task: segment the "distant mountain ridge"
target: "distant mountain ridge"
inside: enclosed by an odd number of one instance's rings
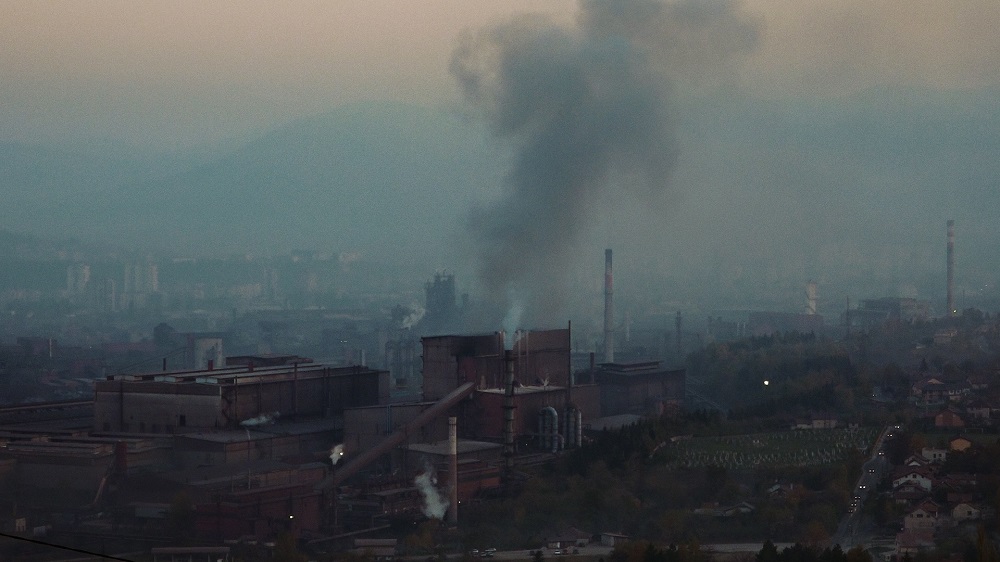
[[[500,176],[499,163],[480,130],[447,111],[399,104],[370,104],[344,107],[334,112],[293,122],[212,161],[186,167],[179,163],[173,173],[143,175],[143,163],[126,157],[91,162],[57,150],[14,148],[0,154],[0,185],[19,194],[18,207],[2,210],[4,223],[18,231],[58,233],[139,245],[197,251],[248,252],[285,251],[293,247],[374,252],[416,253],[447,242],[464,223],[469,203],[490,189],[481,179]]]

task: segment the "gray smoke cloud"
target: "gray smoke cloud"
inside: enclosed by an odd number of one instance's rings
[[[670,173],[678,154],[670,97],[678,80],[695,85],[718,82],[733,55],[747,50],[756,38],[756,27],[739,16],[732,2],[690,1],[665,3],[648,0],[588,0],[581,3],[577,26],[564,26],[539,16],[528,16],[464,37],[454,54],[451,68],[468,104],[490,124],[494,135],[515,149],[503,197],[492,206],[476,209],[470,221],[480,280],[500,310],[500,319],[515,305],[523,307],[526,321],[535,321],[562,312],[567,267],[582,236],[599,220],[601,206],[618,198],[654,197],[668,187]]]

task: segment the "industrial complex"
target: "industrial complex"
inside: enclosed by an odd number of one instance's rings
[[[78,519],[97,512],[114,515],[89,522],[101,531],[139,530],[165,520],[179,503],[190,507],[194,535],[209,540],[263,539],[288,530],[303,539],[322,540],[383,526],[395,518],[422,515],[459,523],[458,505],[481,494],[500,494],[517,485],[519,463],[536,463],[583,444],[591,427],[602,429],[684,404],[684,369],[666,369],[657,361],[613,362],[614,342],[606,341],[604,362],[591,353],[585,366],[574,368],[571,325],[564,328],[476,334],[428,335],[419,339],[419,389],[410,388],[414,375],[356,365],[334,367],[294,355],[263,354],[219,357],[221,338],[199,368],[162,370],[106,376],[95,384],[93,400],[33,409],[30,420],[11,409],[0,413],[0,440],[5,446],[0,468],[24,495],[61,491],[45,509]],[[403,355],[390,345],[391,364],[409,370]],[[441,494],[443,508],[428,512],[429,494]],[[434,313],[437,323],[455,312],[439,303]],[[606,307],[611,307],[609,250]],[[441,278],[427,288],[429,296],[445,282]]]

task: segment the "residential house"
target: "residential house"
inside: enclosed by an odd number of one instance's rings
[[[958,381],[960,382],[950,383],[946,385],[946,393],[949,401],[955,402],[960,400],[971,392],[971,387],[969,383],[964,381]]]
[[[973,443],[968,439],[964,437],[960,436],[956,436],[949,441],[949,446],[952,451],[965,451],[971,447]]]
[[[921,450],[921,456],[931,462],[939,464],[944,463],[947,457],[947,449],[932,448],[926,447]]]
[[[894,502],[901,505],[913,505],[928,497],[929,492],[911,483],[907,483],[893,490],[892,495]]]
[[[931,465],[930,460],[921,455],[911,455],[905,459],[901,466],[908,468],[922,468],[926,469],[931,473],[935,468]]]
[[[947,399],[947,385],[941,380],[932,377],[932,378],[923,379],[915,383],[911,388],[911,394],[917,403],[928,405],[931,404],[943,404]]]
[[[570,527],[561,531],[557,535],[550,537],[546,540],[546,547],[554,549],[561,549],[587,546],[591,539],[591,535],[579,529]]]
[[[938,413],[935,417],[935,427],[940,428],[962,428],[966,426],[965,422],[957,411],[950,407]]]
[[[966,414],[970,419],[974,419],[978,421],[989,421],[991,417],[991,408],[989,404],[983,400],[976,398],[966,402],[965,407]]]
[[[940,485],[950,491],[959,492],[975,492],[977,487],[977,478],[975,474],[963,473],[951,473],[939,479]]]
[[[960,522],[978,520],[981,516],[981,510],[969,503],[962,502],[954,506],[951,511],[951,517],[956,522]]]
[[[904,517],[904,530],[908,531],[926,529],[933,529],[937,526],[939,510],[939,505],[931,500],[925,500],[919,504],[916,508],[907,513]]]
[[[894,490],[906,484],[910,484],[925,491],[931,491],[933,483],[931,473],[927,468],[923,467],[914,468],[904,467],[895,474],[892,482]]]
[[[786,498],[795,490],[795,485],[791,483],[776,483],[767,489],[767,494],[772,498]]]
[[[716,503],[708,504],[694,510],[695,515],[703,515],[717,517],[733,517],[740,514],[750,513],[756,510],[755,506],[746,502],[741,502],[734,505],[721,507]]]
[[[970,386],[971,390],[983,390],[989,388],[990,382],[990,378],[982,374],[973,374],[966,379]]]
[[[602,546],[615,547],[620,545],[627,541],[629,536],[621,533],[607,532],[602,532],[600,535],[600,543]]]

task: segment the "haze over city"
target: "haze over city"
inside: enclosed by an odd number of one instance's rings
[[[26,2],[0,4],[0,373],[0,559],[55,560],[60,550],[123,560],[444,561],[565,559],[569,562],[940,562],[1000,560],[1000,298],[995,226],[1000,199],[1000,3],[857,0],[305,1],[274,4],[233,0]]]
[[[473,221],[513,192],[507,181],[518,140],[492,135],[489,122],[463,92],[455,61],[475,37],[531,13],[569,38],[586,33],[586,2],[498,2],[479,7],[456,1],[423,4],[307,2],[272,7],[225,2],[167,4],[19,2],[3,6],[3,57],[0,69],[4,227],[12,231],[189,255],[272,254],[296,249],[353,252],[407,275],[427,276],[438,268],[456,272],[462,287],[477,295],[483,288]],[[610,178],[593,190],[583,212],[536,231],[559,238],[559,265],[579,287],[598,288],[601,248],[616,247],[622,291],[668,291],[683,298],[720,299],[732,304],[748,297],[794,301],[809,278],[824,286],[825,302],[840,304],[845,296],[902,295],[941,301],[944,222],[957,220],[960,292],[971,297],[994,283],[997,262],[990,229],[1000,192],[996,185],[1000,41],[993,32],[1000,10],[994,2],[936,3],[823,2],[817,5],[761,0],[680,4],[672,20],[641,34],[665,37],[655,69],[671,162],[651,192],[639,193]]]

